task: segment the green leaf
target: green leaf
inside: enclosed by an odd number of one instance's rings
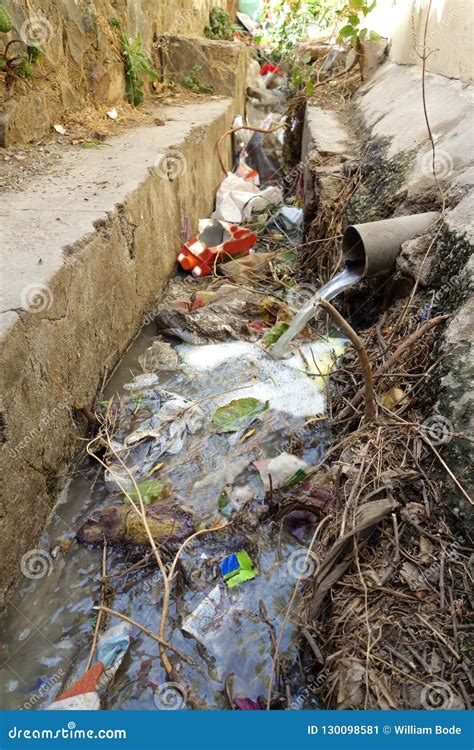
[[[226,405],[217,409],[212,416],[211,423],[216,432],[220,433],[235,432],[244,427],[257,415],[268,409],[269,405],[268,401],[264,403],[254,398],[249,397],[233,400]]]
[[[272,328],[271,330],[266,333],[262,340],[263,347],[268,347],[277,341],[281,336],[289,327],[288,323],[281,322],[277,322]]]
[[[380,36],[378,33],[371,31],[369,35],[371,41],[375,42],[380,41]]]
[[[302,469],[298,469],[287,481],[284,486],[292,486],[297,484],[301,481],[306,477],[306,472]]]
[[[359,17],[356,15],[350,15],[348,18],[350,24],[354,25],[352,26],[357,26],[357,25],[359,22]]]
[[[364,0],[349,0],[349,6],[354,9],[360,9],[362,8],[364,4]]]
[[[305,88],[306,94],[311,97],[314,93],[314,84],[312,80],[308,79],[305,84]]]
[[[368,29],[364,28],[359,32],[359,38],[362,43],[365,39],[367,34],[367,30]]]
[[[19,75],[23,77],[28,80],[31,80],[33,76],[33,70],[31,65],[26,56],[21,60],[20,66],[19,64],[18,71]]]
[[[13,25],[12,20],[10,15],[4,6],[0,4],[0,32],[5,33],[9,33],[12,29]]]
[[[299,67],[295,67],[292,71],[292,82],[295,87],[299,87],[301,85],[302,79],[301,69]]]
[[[145,480],[137,484],[137,488],[133,487],[128,493],[133,502],[139,504],[139,496],[138,491],[140,492],[144,505],[149,505],[161,499],[169,493],[164,483],[158,479],[153,479],[151,480]],[[125,496],[125,500],[129,500]]]
[[[344,38],[352,36],[356,33],[356,29],[350,24],[346,24],[339,32],[340,36],[344,37]]]
[[[31,63],[35,63],[41,61],[44,56],[44,51],[41,44],[37,42],[33,41],[27,45],[27,52],[28,58]]]
[[[229,504],[230,500],[228,495],[226,491],[224,489],[220,494],[218,500],[218,506],[219,510],[222,510]]]

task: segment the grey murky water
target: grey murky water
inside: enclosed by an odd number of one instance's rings
[[[234,696],[254,698],[266,696],[273,657],[270,629],[259,617],[259,601],[263,601],[278,634],[296,577],[287,560],[304,549],[299,542],[271,521],[261,521],[266,494],[253,462],[288,450],[292,435],[299,435],[298,457],[313,465],[323,456],[323,438],[304,428],[307,415],[322,412],[321,378],[313,380],[285,364],[272,362],[272,371],[249,351],[239,351],[240,342],[235,342],[236,350],[213,350],[218,362],[212,365],[207,352],[201,367],[196,366],[208,347],[177,347],[188,362],[183,369],[158,372],[158,386],[199,402],[205,416],[205,425],[198,436],[189,436],[181,454],[165,456],[159,476],[194,513],[197,523],[207,523],[221,513],[229,513],[250,499],[245,527],[229,528],[201,536],[185,550],[167,621],[166,638],[196,663],[191,667],[171,654],[179,683],[197,697],[199,708],[229,708],[223,684],[229,675],[234,674]],[[80,545],[74,536],[91,511],[111,503],[101,468],[85,457],[74,470],[48,523],[39,546],[44,562],[29,574],[9,602],[2,623],[3,636],[1,682],[2,708],[43,708],[84,672],[92,640],[96,617],[91,607],[99,601],[101,549]],[[114,591],[109,605],[157,633],[162,606],[162,585],[155,567],[146,567],[132,574],[125,571],[141,556],[128,549],[109,547],[107,565]],[[133,628],[130,648],[105,698],[109,709],[157,709],[156,695],[165,678],[155,641]],[[238,434],[217,435],[206,428],[215,407],[241,395],[254,395],[251,388],[238,394],[238,388],[249,384],[263,388],[271,406],[255,426],[255,434],[242,441]],[[218,563],[227,555],[245,547],[259,571],[257,578],[231,590],[222,583]],[[124,397],[123,387],[142,371],[137,360],[150,344],[150,326],[137,338],[108,385],[103,398],[109,399],[115,392]],[[220,619],[202,642],[182,630],[183,622],[212,591],[220,597]],[[279,651],[285,660],[291,692],[296,695],[303,685],[298,670],[290,668],[296,663],[297,647],[293,640],[293,626],[288,624]],[[277,399],[285,379],[299,383],[300,397],[307,406],[295,416],[284,397]],[[226,511],[219,511],[217,499],[225,483],[232,485],[234,500]],[[139,425],[146,388],[131,392],[137,401],[136,420]],[[329,351],[341,345],[332,343],[318,348],[318,355],[327,359]],[[234,387],[238,395],[213,396]]]

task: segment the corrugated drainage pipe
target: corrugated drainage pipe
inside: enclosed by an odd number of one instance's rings
[[[396,259],[400,252],[402,243],[424,232],[439,216],[439,212],[428,212],[419,214],[403,216],[374,222],[352,225],[345,230],[342,242],[342,249],[346,266],[355,270],[360,270],[364,278],[371,277],[394,271]]]

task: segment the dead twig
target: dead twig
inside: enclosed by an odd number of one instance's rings
[[[94,610],[97,610],[119,618],[142,631],[149,637],[159,643],[160,647],[168,649],[176,654],[186,663],[191,666],[196,666],[195,662],[185,655],[178,649],[135,620],[115,610],[105,606],[101,605],[93,607]]]
[[[326,300],[322,299],[319,304],[333,319],[343,332],[350,340],[356,350],[360,361],[364,376],[365,384],[365,414],[364,418],[367,423],[373,420],[375,413],[375,406],[373,382],[372,368],[365,348],[360,338],[335,307],[331,303]]]
[[[446,315],[441,315],[428,321],[417,329],[400,344],[392,355],[386,360],[375,370],[374,377],[378,377],[383,374],[394,365],[405,351],[409,349],[432,328],[438,325],[448,318]],[[342,410],[335,420],[336,423],[340,422],[347,417],[353,416],[352,410],[358,406],[364,397],[365,389],[361,387],[352,399],[348,407]]]
[[[102,607],[104,605],[106,585],[105,582],[107,570],[107,542],[104,536],[103,545],[100,592],[100,603]],[[102,617],[102,610],[99,610],[95,626],[93,640],[88,660],[86,666],[85,671],[87,671],[91,666],[94,655],[99,634]]]

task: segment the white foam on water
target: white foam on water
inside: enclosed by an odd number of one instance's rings
[[[324,390],[326,385],[326,376],[333,368],[335,359],[342,354],[346,341],[342,339],[333,338],[304,344],[300,347],[304,355],[304,359],[297,353],[288,359],[275,361],[258,344],[247,342],[236,341],[200,346],[181,344],[177,349],[186,367],[195,372],[207,372],[211,376],[214,370],[221,384],[223,373],[230,389],[234,384],[237,390],[218,396],[212,400],[213,408],[234,399],[250,397],[269,402],[269,407],[302,418],[324,414],[326,406]],[[251,388],[238,388],[249,384],[253,384]]]

